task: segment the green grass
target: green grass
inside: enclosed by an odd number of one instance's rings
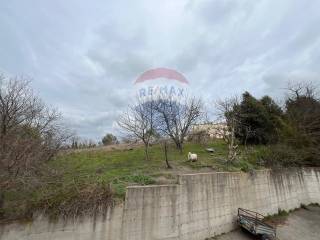
[[[173,167],[173,170],[166,169],[162,147],[159,145],[155,145],[150,148],[150,159],[145,161],[144,151],[143,147],[139,147],[132,150],[118,150],[108,151],[100,150],[75,152],[62,155],[51,162],[51,166],[59,171],[64,171],[64,181],[68,182],[74,179],[82,181],[84,179],[90,182],[112,182],[116,180],[121,180],[128,183],[147,184],[155,182],[142,180],[154,176],[159,176],[176,172],[174,170],[183,171],[184,168],[190,171],[201,170],[201,168],[209,166],[211,167],[218,163],[216,160],[225,158],[227,148],[221,141],[212,143],[208,146],[216,148],[216,153],[212,156],[206,152],[204,147],[197,144],[186,143],[182,154],[172,146],[170,146],[168,155],[170,163]],[[199,161],[195,163],[191,163],[187,161],[187,152],[194,152],[198,154]]]
[[[59,174],[49,177],[43,177],[43,184],[39,184],[36,188],[25,187],[24,185],[18,186],[15,189],[5,192],[5,205],[2,211],[4,216],[8,218],[13,217],[25,216],[34,210],[41,209],[59,214],[59,210],[67,214],[73,210],[74,206],[78,204],[79,200],[94,202],[93,200],[104,197],[109,198],[108,191],[112,192],[112,198],[117,201],[124,198],[126,185],[141,185],[156,184],[164,179],[173,184],[177,174],[184,173],[210,171],[249,171],[260,167],[257,160],[264,150],[263,147],[257,147],[245,149],[242,147],[240,150],[239,160],[232,164],[227,164],[225,160],[227,155],[227,145],[222,141],[214,141],[205,146],[192,143],[185,143],[182,155],[172,144],[169,147],[168,157],[173,169],[167,169],[165,164],[163,150],[161,145],[155,145],[150,148],[150,160],[145,160],[144,151],[143,147],[138,147],[131,150],[117,150],[107,151],[102,148],[70,152],[61,154],[48,164],[48,167]],[[187,152],[193,152],[198,154],[198,162],[187,162]],[[213,154],[206,152],[205,147],[211,147],[216,150]],[[93,191],[98,188],[100,191]],[[106,193],[103,196],[99,193]]]

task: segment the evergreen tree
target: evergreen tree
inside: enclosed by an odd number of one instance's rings
[[[269,120],[268,122],[270,123],[266,132],[266,135],[267,143],[274,143],[278,142],[281,134],[281,131],[283,127],[283,117],[284,115],[282,110],[280,106],[278,106],[272,98],[268,96],[264,96],[260,101],[261,103],[264,107],[267,112]]]
[[[103,145],[107,145],[116,144],[118,143],[117,137],[110,133],[109,133],[105,135],[102,140]]]
[[[236,136],[242,144],[265,144],[274,143],[278,141],[279,137],[279,130],[281,127],[282,109],[273,101],[271,97],[266,96],[259,100],[255,98],[249,93],[245,92],[242,97],[242,101],[239,105],[234,107],[237,113],[238,111],[237,122],[237,127]]]

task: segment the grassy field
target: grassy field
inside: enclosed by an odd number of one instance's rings
[[[160,145],[155,145],[150,148],[150,160],[145,160],[143,147],[126,148],[120,149],[101,148],[66,152],[62,153],[47,165],[47,167],[58,174],[51,176],[43,176],[40,184],[32,184],[37,187],[18,187],[14,190],[5,192],[5,199],[4,216],[10,217],[11,216],[17,217],[22,214],[27,215],[37,209],[43,209],[50,213],[67,215],[70,213],[74,214],[85,209],[89,209],[102,202],[109,202],[106,200],[118,201],[123,199],[126,186],[136,184],[140,185],[153,184],[162,184],[175,183],[177,174],[197,172],[220,171],[250,171],[248,170],[259,168],[259,160],[264,152],[264,147],[258,147],[246,149],[242,148],[239,160],[232,164],[227,164],[225,160],[227,153],[227,146],[221,141],[215,141],[204,146],[192,143],[186,143],[182,154],[177,151],[174,146],[169,146],[169,159],[172,169],[167,169],[165,164],[163,150]],[[198,162],[187,162],[187,152],[193,152],[198,154]],[[214,153],[208,153],[204,148],[209,147],[216,149]]]
[[[177,175],[182,173],[216,171],[247,171],[258,167],[257,161],[264,147],[246,149],[248,151],[241,150],[240,160],[232,164],[226,164],[227,146],[221,141],[216,141],[204,146],[197,144],[189,143],[185,144],[182,155],[172,144],[169,148],[169,161],[173,168],[167,169],[165,163],[163,150],[160,145],[155,145],[150,148],[150,160],[145,160],[143,147],[137,147],[132,149],[110,150],[99,149],[95,150],[73,152],[61,155],[51,163],[54,169],[64,172],[64,181],[68,182],[76,180],[78,181],[110,183],[118,196],[123,196],[126,185],[135,184],[159,184],[169,182],[173,182]],[[198,154],[198,162],[191,162],[187,161],[187,156],[188,152],[193,152]],[[212,155],[205,150],[207,147],[214,148],[215,151]]]

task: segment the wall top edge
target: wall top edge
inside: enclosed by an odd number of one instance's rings
[[[168,184],[164,185],[138,185],[128,186],[125,188],[130,189],[134,189],[145,188],[149,188],[164,187],[176,187],[179,185],[177,184]]]
[[[280,171],[287,172],[291,170],[293,171],[296,170],[311,170],[320,171],[320,167],[311,167],[297,168],[291,167],[293,168],[273,169],[275,170],[269,169],[267,169],[255,170],[251,172],[241,172],[243,171],[231,172],[224,171],[218,172],[213,172],[195,173],[191,173],[181,174],[177,175],[178,181],[178,183],[174,184],[164,184],[156,185],[158,184],[148,185],[136,185],[128,186],[125,188],[129,190],[132,189],[155,188],[164,187],[176,187],[180,185],[181,184],[180,180],[185,177],[200,176],[218,175],[221,174],[241,175],[259,173],[264,173],[262,172],[268,173],[273,171],[275,172]]]
[[[206,175],[223,174],[250,174],[250,172],[234,171],[236,172],[220,171],[218,172],[211,172],[197,173],[181,174],[178,175],[179,177],[188,176]],[[255,170],[252,172],[268,172],[272,170],[270,169],[264,169],[260,170]]]
[[[224,174],[248,174],[256,172],[270,172],[275,171],[273,172],[281,171],[288,172],[286,171],[295,170],[316,170],[316,171],[320,170],[320,167],[305,167],[301,168],[295,167],[287,168],[271,169],[267,168],[267,169],[254,170],[251,172],[236,171],[234,172],[223,171],[211,172],[197,173],[193,173],[179,174],[178,177],[189,176],[205,175]]]

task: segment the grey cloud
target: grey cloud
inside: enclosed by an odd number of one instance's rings
[[[109,82],[116,86],[125,87],[126,83],[130,87],[135,78],[142,72],[151,67],[148,50],[145,47],[146,44],[145,39],[146,37],[144,31],[138,25],[134,30],[126,31],[127,29],[120,25],[119,27],[116,23],[111,25],[110,24],[102,26],[100,28],[96,33],[96,39],[87,51],[86,55],[91,62],[103,71],[103,75]]]
[[[196,11],[198,16],[203,19],[206,23],[213,24],[211,25],[219,24],[223,21],[227,21],[229,17],[232,17],[232,13],[236,11],[237,10],[239,6],[239,2],[237,1],[214,1],[206,0],[204,1],[194,1],[189,4],[189,8],[190,7],[192,11]]]

